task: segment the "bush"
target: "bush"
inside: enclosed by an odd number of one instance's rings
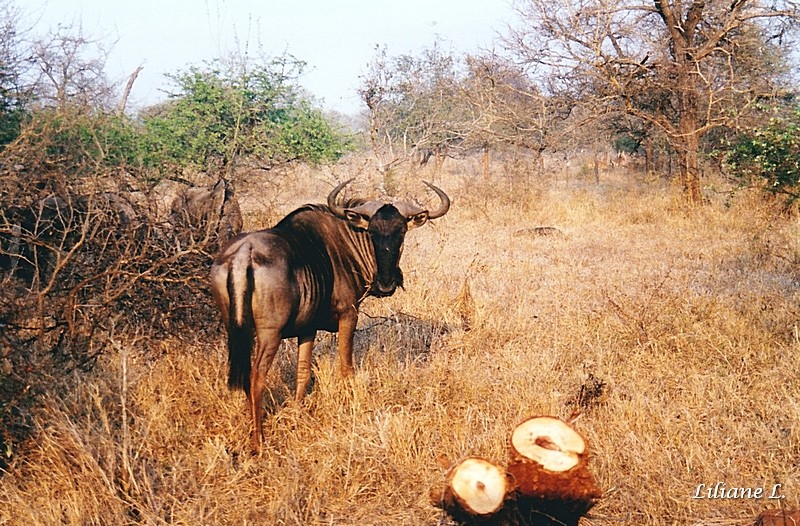
[[[33,430],[28,423],[40,394],[58,392],[71,371],[90,369],[116,333],[162,336],[180,331],[202,338],[204,326],[214,331],[218,324],[206,283],[209,262],[221,242],[215,231],[152,214],[153,183],[135,175],[143,173],[140,134],[128,118],[72,111],[43,110],[35,114],[16,140],[0,153],[0,276],[0,371],[0,451],[10,451]]]
[[[127,116],[88,110],[84,108],[68,106],[64,108],[47,108],[31,113],[15,141],[7,146],[10,150],[5,157],[29,172],[38,174],[55,170],[59,173],[68,176],[74,183],[81,178],[103,176],[125,170],[140,172],[144,169],[142,137],[134,122]]]
[[[294,161],[317,164],[336,161],[350,148],[350,141],[346,136],[333,128],[320,111],[304,98],[294,80],[302,65],[283,58],[266,65],[255,65],[250,71],[246,65],[228,70],[194,68],[171,77],[178,88],[171,101],[144,118],[148,150],[153,158],[172,167],[190,166],[203,171],[211,171],[234,165],[239,158],[246,157],[265,169]]]
[[[796,108],[784,117],[772,119],[767,126],[741,136],[735,143],[726,160],[727,165],[735,177],[745,184],[751,184],[755,181],[762,181],[767,191],[785,197],[790,204],[800,198],[800,106]]]

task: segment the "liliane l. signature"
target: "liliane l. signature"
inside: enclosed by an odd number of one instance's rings
[[[763,498],[772,499],[783,499],[785,497],[781,491],[782,484],[778,483],[774,484],[769,492],[763,486],[743,487],[727,487],[724,482],[718,482],[713,485],[702,483],[698,485],[691,499],[759,499]]]

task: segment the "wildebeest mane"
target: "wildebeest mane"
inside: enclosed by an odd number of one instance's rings
[[[276,227],[290,220],[295,216],[306,211],[311,211],[322,212],[332,214],[331,210],[327,205],[321,204],[306,204],[294,210],[281,220]],[[342,207],[346,209],[357,207],[367,202],[367,199],[353,198],[342,201]]]

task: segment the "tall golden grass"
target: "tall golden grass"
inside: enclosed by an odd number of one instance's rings
[[[576,427],[591,440],[591,468],[606,495],[584,523],[618,525],[745,525],[764,508],[800,506],[800,381],[800,221],[774,214],[758,195],[743,194],[693,210],[684,208],[674,188],[653,181],[645,186],[622,174],[595,181],[530,179],[518,170],[485,182],[474,164],[449,160],[437,181],[454,198],[451,212],[434,224],[408,234],[403,260],[407,287],[390,298],[365,301],[356,342],[357,375],[350,383],[340,379],[334,362],[335,336],[320,334],[315,352],[315,379],[311,393],[301,405],[291,402],[295,345],[286,343],[270,374],[264,449],[258,457],[249,455],[243,393],[227,391],[224,336],[193,344],[187,335],[162,342],[122,337],[89,374],[77,372],[72,391],[52,394],[37,419],[38,433],[0,479],[0,524],[122,525],[127,524],[435,525],[447,522],[427,498],[431,487],[444,482],[444,461],[477,454],[504,465],[510,429],[525,417],[543,413],[564,418],[580,411]],[[299,190],[267,212],[250,205],[250,227],[307,201],[307,189],[320,189],[316,201],[324,201],[324,175],[306,173],[293,179]],[[767,495],[778,482],[785,499],[693,498],[699,485],[720,483],[730,487],[765,488]],[[416,176],[397,178],[395,190],[428,199]],[[557,227],[561,235],[538,235],[537,226]]]

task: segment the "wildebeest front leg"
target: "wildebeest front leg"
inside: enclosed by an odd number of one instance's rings
[[[254,452],[259,451],[263,440],[263,396],[266,386],[266,377],[281,341],[280,333],[276,330],[258,330],[257,335],[257,349],[250,375],[250,390],[248,400],[253,421],[253,426],[251,434],[251,447]]]
[[[340,316],[338,327],[338,352],[340,371],[343,377],[350,377],[354,375],[353,356],[353,340],[358,318],[358,311],[354,308],[348,310]]]
[[[311,362],[313,346],[316,332],[307,335],[298,337],[298,354],[296,380],[296,401],[302,400],[306,393],[307,387],[310,380],[311,372]]]

